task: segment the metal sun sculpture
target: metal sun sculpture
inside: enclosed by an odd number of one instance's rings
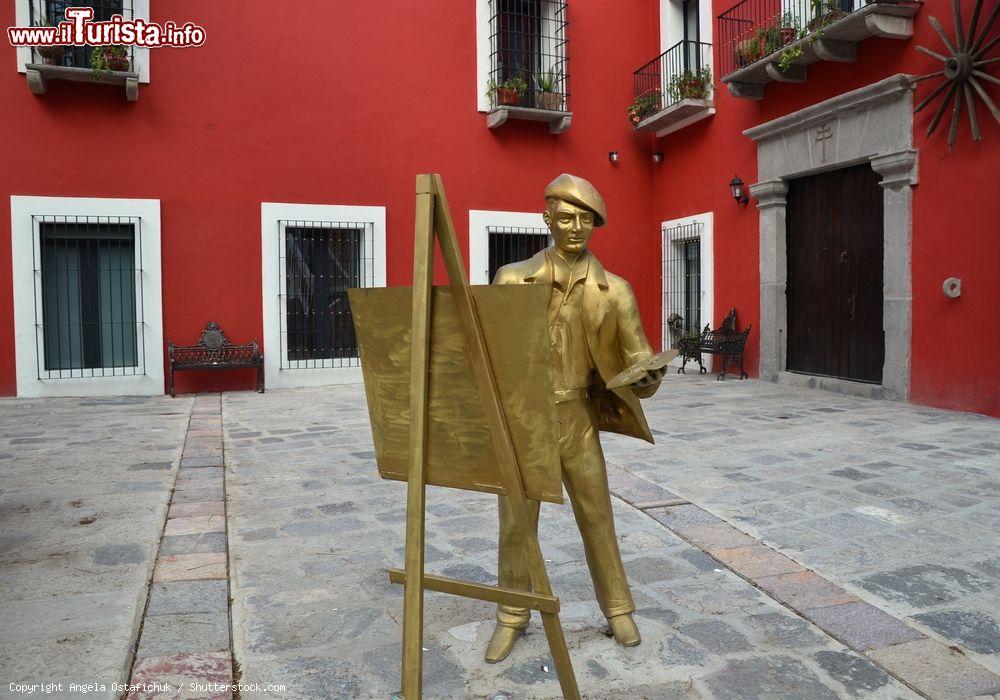
[[[947,93],[941,102],[927,130],[928,137],[933,133],[950,103],[954,99],[948,142],[949,151],[956,141],[959,119],[962,110],[963,98],[967,108],[973,140],[982,140],[975,108],[974,93],[978,95],[1000,125],[1000,111],[987,94],[980,81],[986,81],[1000,85],[1000,80],[986,72],[991,64],[1000,61],[1000,57],[987,58],[988,53],[1000,43],[1000,34],[988,42],[987,38],[994,22],[1000,14],[1000,3],[996,4],[978,35],[976,31],[984,0],[977,0],[968,29],[964,34],[959,0],[952,0],[955,32],[955,42],[950,41],[936,18],[930,15],[929,21],[951,55],[947,56],[918,45],[917,50],[941,61],[944,65],[943,70],[914,78],[913,83],[943,75],[944,80],[918,104],[914,111],[918,113],[946,89]]]

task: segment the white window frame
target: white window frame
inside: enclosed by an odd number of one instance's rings
[[[17,396],[78,396],[161,395],[165,392],[162,306],[160,200],[24,196],[10,196]],[[136,269],[141,271],[143,333],[137,332],[137,344],[145,374],[62,378],[38,378],[45,373],[39,366],[38,344],[44,342],[42,318],[34,315],[43,313],[40,301],[41,287],[35,280],[34,251],[40,248],[40,228],[34,225],[32,216],[136,217],[141,220],[141,245],[136,245]]]
[[[660,32],[660,50],[661,54],[683,39],[683,19],[682,8],[680,0],[660,0],[659,26]],[[699,40],[703,43],[712,44],[713,48],[711,64],[713,81],[717,79],[715,72],[714,59],[713,25],[712,4],[711,0],[699,0]]]
[[[548,228],[544,221],[542,213],[486,210],[469,210],[469,276],[470,284],[488,285],[493,281],[488,279],[489,259],[488,229],[492,227],[531,228]]]
[[[283,271],[279,269],[278,252],[283,249],[284,230],[279,229],[283,221],[363,222],[371,225],[371,239],[369,243],[373,252],[371,276],[375,287],[386,287],[386,208],[382,206],[361,206],[318,204],[297,204],[262,202],[261,209],[263,338],[265,379],[268,388],[290,388],[363,382],[360,366],[339,366],[341,359],[330,360],[330,366],[315,367],[313,361],[304,362],[290,361],[281,357],[281,324],[279,296],[284,277]]]
[[[135,46],[134,51],[134,58],[138,71],[140,83],[150,83],[150,48]],[[15,26],[28,26],[30,22],[30,0],[15,0]],[[133,19],[142,19],[149,22],[150,18],[149,0],[132,0]],[[16,47],[17,70],[21,73],[26,73],[26,66],[31,60],[31,47]],[[81,0],[82,6],[86,0]]]
[[[700,319],[703,328],[705,323],[714,325],[714,223],[713,212],[709,211],[694,215],[661,222],[661,229],[661,349],[666,350],[669,346],[669,333],[667,327],[667,321],[670,311],[665,302],[670,285],[669,255],[665,247],[671,245],[665,233],[668,229],[695,224],[700,224],[699,245],[700,269],[701,282]],[[712,369],[712,354],[702,354],[702,363],[710,373]],[[671,366],[681,367],[680,358],[671,361]]]

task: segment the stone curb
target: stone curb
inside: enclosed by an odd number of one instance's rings
[[[608,464],[608,479],[613,495],[638,509],[742,578],[849,648],[866,657],[889,674],[919,693],[933,698],[980,696],[1000,693],[1000,677],[966,657],[961,649],[930,638],[905,622],[866,602],[774,549],[763,544],[714,515],[663,488],[612,464]]]
[[[234,679],[228,581],[228,541],[225,504],[225,487],[221,395],[197,395],[190,415],[182,457],[158,547],[147,606],[143,616],[130,683],[150,687],[172,686],[169,698],[232,698],[232,692],[215,693],[192,690],[191,684],[232,684]],[[127,696],[129,700],[163,696],[154,692],[134,691]]]

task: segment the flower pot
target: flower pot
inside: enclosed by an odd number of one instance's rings
[[[100,48],[100,54],[103,65],[102,70],[112,72],[120,72],[129,71],[130,63],[127,53],[123,54],[114,47],[109,46]],[[91,64],[93,68],[93,58]]]
[[[43,59],[46,63],[56,65],[61,63],[63,58],[64,50],[64,46],[35,46],[36,51]]]
[[[508,106],[516,106],[520,100],[520,96],[517,90],[505,88],[498,88],[497,93],[497,100],[498,104]]]
[[[702,99],[707,97],[708,90],[705,82],[696,78],[683,81],[679,84],[678,89],[679,97],[682,99],[690,98],[695,99]]]
[[[812,32],[821,29],[846,16],[847,13],[838,9],[833,9],[820,16],[814,17],[807,25],[807,31]]]
[[[781,27],[779,33],[780,41],[782,45],[787,45],[796,39],[796,29],[793,27]]]
[[[129,60],[127,56],[121,56],[115,55],[107,58],[107,65],[110,71],[125,71],[129,70]]]
[[[538,105],[541,109],[557,111],[562,109],[563,103],[563,95],[560,93],[541,91],[537,96]]]

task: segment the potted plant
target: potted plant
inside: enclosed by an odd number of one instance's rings
[[[538,91],[537,99],[538,107],[542,109],[551,110],[560,110],[563,105],[563,95],[557,91],[561,77],[550,68],[544,75],[533,75],[532,77]]]
[[[114,72],[127,71],[129,67],[129,59],[127,46],[102,45],[93,47],[90,54],[90,63],[93,75],[96,80],[103,74]]]
[[[46,64],[57,65],[61,63],[64,53],[64,47],[60,45],[47,45],[45,46],[38,46],[34,47],[36,52],[40,55]],[[33,24],[33,26],[42,27],[49,27],[52,25],[43,17]]]
[[[782,46],[789,44],[797,38],[798,32],[798,23],[793,13],[787,11],[782,14],[779,31],[779,37]]]
[[[810,0],[813,17],[807,25],[808,32],[822,31],[825,27],[846,16],[847,13],[840,9],[836,0]]]
[[[668,93],[673,103],[683,99],[704,99],[708,97],[711,84],[711,73],[708,65],[695,70],[685,70],[671,76],[668,86]]]
[[[507,79],[500,83],[491,79],[488,84],[488,95],[492,103],[507,106],[516,106],[527,88],[527,84],[520,76]]]
[[[650,90],[636,97],[627,109],[627,113],[629,120],[633,127],[637,126],[642,120],[660,110],[661,96],[658,90]]]
[[[761,58],[761,46],[758,37],[754,37],[740,41],[736,47],[736,62],[739,67],[747,66],[755,62]]]

